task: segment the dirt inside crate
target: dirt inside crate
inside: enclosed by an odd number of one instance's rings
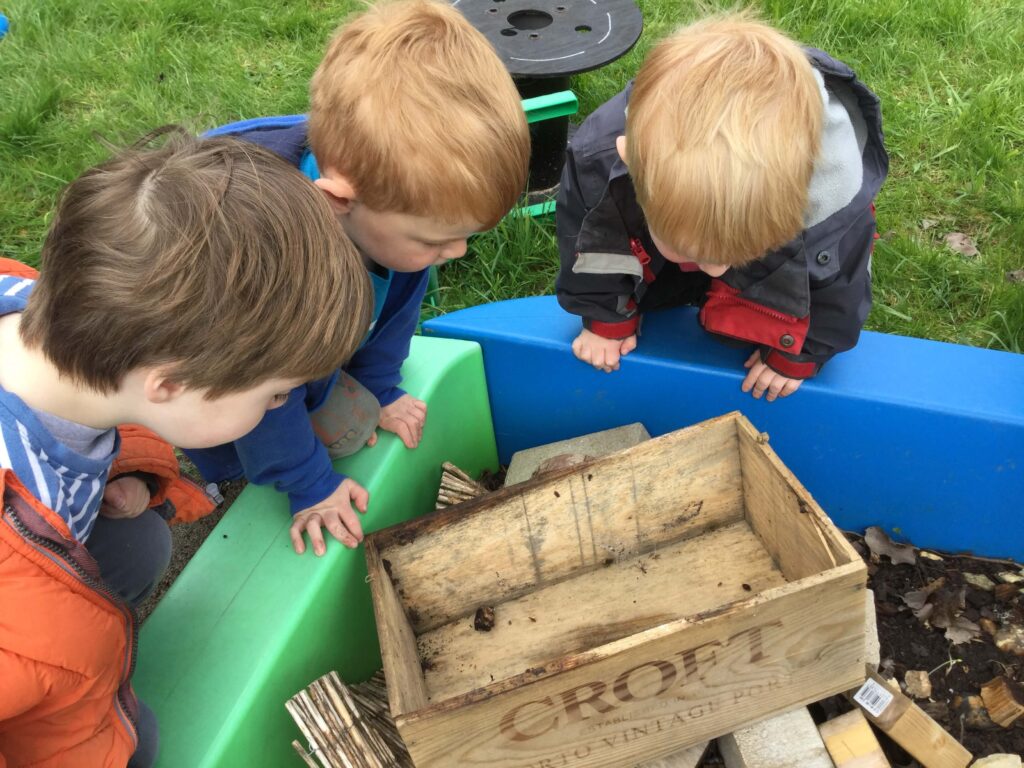
[[[643,554],[612,559],[569,578],[495,605],[480,606],[476,612],[421,633],[416,641],[429,699],[435,702],[540,668],[549,663],[639,633],[671,621],[715,609],[787,582],[746,522],[739,521]],[[714,552],[716,556],[700,558],[701,553]],[[614,601],[606,600],[609,594],[618,595]]]

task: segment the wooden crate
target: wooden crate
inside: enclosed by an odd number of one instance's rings
[[[365,546],[392,713],[417,766],[493,766],[499,768],[627,766],[667,754],[801,704],[852,688],[864,680],[864,617],[866,568],[858,555],[743,415],[731,413],[617,453],[373,534]],[[473,628],[480,607],[494,607],[495,624],[489,633]]]

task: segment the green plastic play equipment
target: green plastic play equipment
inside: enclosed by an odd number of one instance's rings
[[[332,668],[348,681],[362,681],[381,666],[362,546],[351,551],[330,540],[325,557],[293,554],[288,533],[290,518],[285,497],[267,488],[250,486],[237,499],[142,627],[134,682],[137,693],[154,710],[160,723],[160,755],[157,765],[162,768],[220,768],[299,765],[290,743],[301,735],[284,708],[286,699]],[[416,337],[403,370],[403,388],[427,402],[429,416],[421,445],[408,451],[394,435],[381,434],[377,445],[335,465],[365,485],[370,493],[370,508],[362,523],[371,532],[432,510],[444,461],[451,461],[472,474],[497,467],[496,449],[480,347],[472,342]]]

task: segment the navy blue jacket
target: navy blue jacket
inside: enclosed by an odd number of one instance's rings
[[[827,105],[822,149],[810,190],[810,222],[794,240],[745,266],[728,270],[720,279],[709,280],[700,272],[693,279],[706,281],[706,295],[699,318],[707,331],[758,345],[764,362],[783,375],[801,379],[815,375],[834,354],[855,346],[871,305],[870,258],[875,234],[874,199],[889,170],[883,139],[879,100],[846,65],[817,50],[806,49]],[[668,269],[676,269],[655,248],[627,169],[616,152],[615,139],[623,134],[631,85],[587,117],[569,144],[556,207],[561,268],[555,288],[561,307],[581,317],[585,328],[607,338],[625,338],[637,332],[644,298],[653,282]]]
[[[346,477],[334,470],[325,448],[315,435],[308,415],[323,404],[338,378],[337,371],[332,376],[305,384],[293,390],[284,405],[268,412],[254,430],[233,443],[212,448],[186,451],[205,479],[216,482],[245,476],[249,481],[261,485],[271,485],[288,496],[292,515],[320,502],[332,494]],[[417,324],[429,277],[429,269],[410,273],[393,273],[387,294],[370,334],[343,369],[376,396],[381,406],[387,406],[406,393],[398,386],[401,380],[400,369],[407,356]],[[260,118],[219,129],[213,133],[236,135],[272,150],[298,168],[308,147],[305,119],[289,118]]]

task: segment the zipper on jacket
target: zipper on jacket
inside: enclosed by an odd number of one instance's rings
[[[36,546],[60,556],[61,560],[70,567],[84,584],[106,598],[116,608],[127,616],[131,628],[129,653],[130,657],[128,673],[118,688],[117,699],[120,706],[135,733],[136,743],[138,743],[138,724],[127,699],[122,690],[130,681],[134,672],[137,654],[138,636],[138,625],[134,609],[104,583],[91,577],[69,554],[66,548],[51,540],[36,534],[29,530],[19,517],[17,512],[12,504],[4,502],[4,511],[11,522],[13,528],[25,539]]]
[[[766,306],[753,301],[741,298],[736,295],[729,295],[712,291],[709,294],[706,304],[714,301],[723,302],[733,302],[739,304],[759,313],[780,321],[784,321],[792,323],[799,322],[800,318],[774,310]]]
[[[633,254],[640,264],[642,268],[644,282],[649,284],[655,281],[656,276],[650,266],[652,258],[643,246],[642,242],[637,238],[630,238],[630,247]]]

